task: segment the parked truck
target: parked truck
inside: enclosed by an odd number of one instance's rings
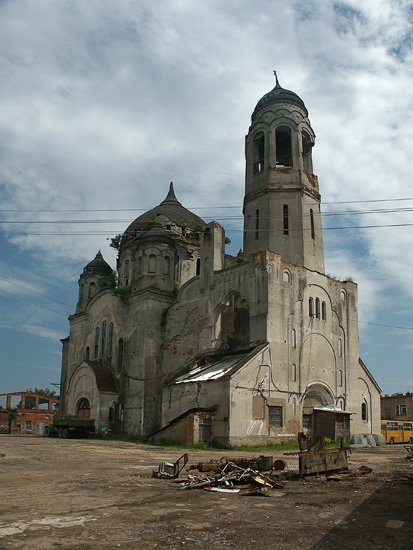
[[[88,437],[89,434],[95,432],[95,421],[92,419],[81,419],[74,416],[64,415],[66,416],[59,416],[54,418],[53,425],[47,426],[45,429],[45,437],[55,437],[57,436],[61,438],[76,437],[80,438],[84,437]]]

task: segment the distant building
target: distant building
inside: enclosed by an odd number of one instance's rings
[[[409,420],[413,420],[413,394],[409,392],[405,394],[398,393],[391,395],[386,395],[381,397],[381,419],[386,420],[400,421]]]
[[[63,341],[60,413],[95,418],[97,430],[139,435],[152,435],[154,440],[205,441],[221,444],[259,443],[294,436],[302,430],[335,438],[343,434],[380,433],[380,389],[359,356],[357,285],[350,280],[338,281],[325,274],[318,177],[313,173],[312,154],[315,138],[304,102],[293,92],[284,89],[277,85],[256,104],[245,143],[246,163],[244,208],[244,248],[235,258],[225,254],[225,230],[216,222],[207,223],[180,204],[171,185],[164,202],[137,218],[122,235],[117,263],[119,282],[115,290],[112,270],[100,253],[85,268],[79,280],[79,297],[75,314],[70,317],[70,336]]]
[[[15,392],[13,393],[2,393],[0,396],[6,396],[6,408],[0,408],[0,433],[43,435],[46,427],[52,425],[55,412],[55,408],[58,403],[59,399],[32,392]],[[16,407],[12,407],[12,398],[21,398]],[[29,406],[29,400],[32,402]]]

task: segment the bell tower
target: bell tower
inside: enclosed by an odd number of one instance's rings
[[[312,156],[312,148],[315,142],[315,135],[311,127],[306,107],[300,97],[293,92],[282,88],[274,71],[276,86],[258,101],[251,118],[251,124],[245,143],[246,161],[245,193],[243,210],[244,218],[244,257],[263,249],[268,249],[280,254],[283,259],[291,263],[324,273],[324,257],[322,231],[320,212],[320,198],[317,176],[313,175]]]

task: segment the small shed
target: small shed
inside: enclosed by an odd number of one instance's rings
[[[333,440],[337,440],[341,438],[348,439],[350,438],[350,416],[352,413],[344,410],[332,404],[321,407],[314,407],[313,412],[313,438],[322,437],[327,437]]]

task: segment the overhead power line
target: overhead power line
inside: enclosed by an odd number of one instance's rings
[[[49,208],[41,209],[0,209],[0,212],[146,212],[155,208],[152,206],[147,208],[129,208],[107,209],[82,209],[78,208],[74,209],[53,209]],[[321,204],[325,206],[327,205],[344,204],[362,204],[386,202],[413,201],[413,198],[390,198],[388,199],[355,200],[349,201],[342,201],[322,202]],[[242,209],[243,205],[228,205],[224,206],[213,205],[209,206],[203,206],[185,207],[190,210],[203,210],[234,209]]]

